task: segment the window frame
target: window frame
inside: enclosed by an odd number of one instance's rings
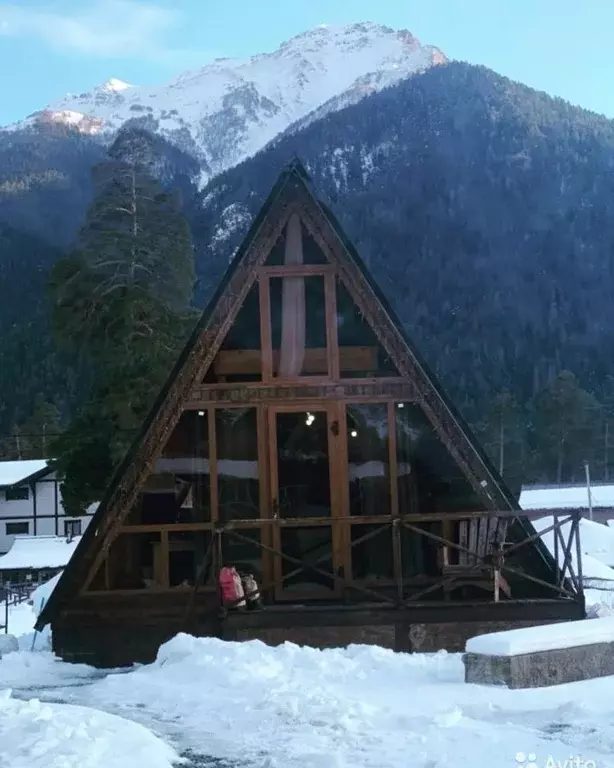
[[[30,535],[30,525],[29,521],[7,521],[5,524],[5,535],[9,536],[26,535]],[[17,526],[25,527],[25,532],[24,530],[14,531],[10,531],[8,527]]]
[[[5,501],[9,502],[28,501],[30,498],[30,490],[29,486],[25,485],[15,486],[9,487],[4,490]],[[22,495],[13,495],[20,491]],[[25,490],[25,497],[23,494]]]
[[[66,518],[63,520],[64,528],[64,537],[82,536],[82,518]],[[79,529],[76,531],[73,530],[75,526]],[[71,529],[69,532],[69,525]]]

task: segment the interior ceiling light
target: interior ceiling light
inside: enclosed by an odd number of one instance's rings
[[[205,416],[205,412],[201,410],[201,411],[198,412],[198,416],[203,417]]]

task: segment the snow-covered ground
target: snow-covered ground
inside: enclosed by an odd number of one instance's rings
[[[0,695],[0,766],[8,768],[125,768],[128,764],[150,768],[169,768],[178,762],[179,756],[172,748],[141,725],[101,711],[71,705],[42,703],[36,699],[21,701],[12,697],[9,690]]]
[[[466,685],[460,654],[397,654],[379,647],[359,646],[323,651],[286,644],[274,649],[259,642],[235,643],[179,635],[163,646],[154,664],[107,672],[61,662],[50,653],[47,636],[37,636],[35,653],[30,653],[35,607],[24,604],[12,612],[13,631],[21,635],[19,652],[7,654],[0,661],[0,768],[130,767],[144,765],[160,768],[182,763],[190,768],[454,768],[485,765],[489,768],[570,766],[585,768],[614,768],[614,677],[541,689],[517,690]],[[583,551],[608,550],[603,526],[582,522]],[[589,554],[588,571],[614,587],[614,571]],[[33,595],[36,607],[48,596],[57,579]],[[599,589],[599,605],[614,604],[610,590]]]
[[[125,763],[113,762],[112,752],[134,737],[144,752],[149,748],[142,732],[127,730],[126,720],[142,724],[189,760],[188,766],[228,768],[445,768],[471,766],[510,768],[519,752],[536,755],[537,766],[547,766],[549,757],[563,765],[572,755],[601,768],[614,768],[614,680],[607,678],[544,689],[515,691],[464,684],[461,657],[455,654],[398,654],[376,647],[356,646],[341,650],[320,651],[288,644],[274,649],[258,642],[232,643],[179,635],[162,647],[155,664],[105,675],[84,666],[64,664],[48,653],[16,653],[5,656],[0,665],[0,685],[13,687],[15,699],[37,698],[87,708],[73,711],[59,705],[11,704],[25,721],[26,740],[32,750],[39,734],[44,761],[22,758],[26,746],[17,740],[17,759],[6,766],[71,766],[77,762],[51,762],[47,746],[59,732],[69,744],[58,738],[58,752],[83,747],[83,766],[93,765],[89,741],[97,731],[100,742],[96,748],[111,766],[166,765],[136,760],[125,745]],[[115,736],[112,722],[91,709],[120,716]],[[0,744],[6,753],[3,716],[0,712]],[[72,734],[82,728],[78,739]]]

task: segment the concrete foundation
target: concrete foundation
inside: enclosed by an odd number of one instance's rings
[[[614,675],[614,643],[607,642],[524,654],[513,656],[500,656],[472,653],[465,653],[463,657],[465,668],[465,682],[486,685],[502,685],[512,689],[544,687],[600,677]]]

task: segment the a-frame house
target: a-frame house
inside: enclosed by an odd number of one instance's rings
[[[259,638],[272,643],[287,640],[321,646],[373,641],[400,650],[458,648],[468,635],[491,628],[584,617],[581,577],[570,563],[578,521],[565,541],[556,527],[554,556],[547,550],[421,358],[329,210],[312,193],[303,167],[295,162],[282,173],[190,339],[133,446],[119,468],[95,516],[36,625],[52,624],[54,652],[66,659],[108,666],[151,660],[160,644],[180,631],[238,639]],[[253,574],[260,584],[263,610],[247,613],[220,610],[218,573],[225,564]]]

